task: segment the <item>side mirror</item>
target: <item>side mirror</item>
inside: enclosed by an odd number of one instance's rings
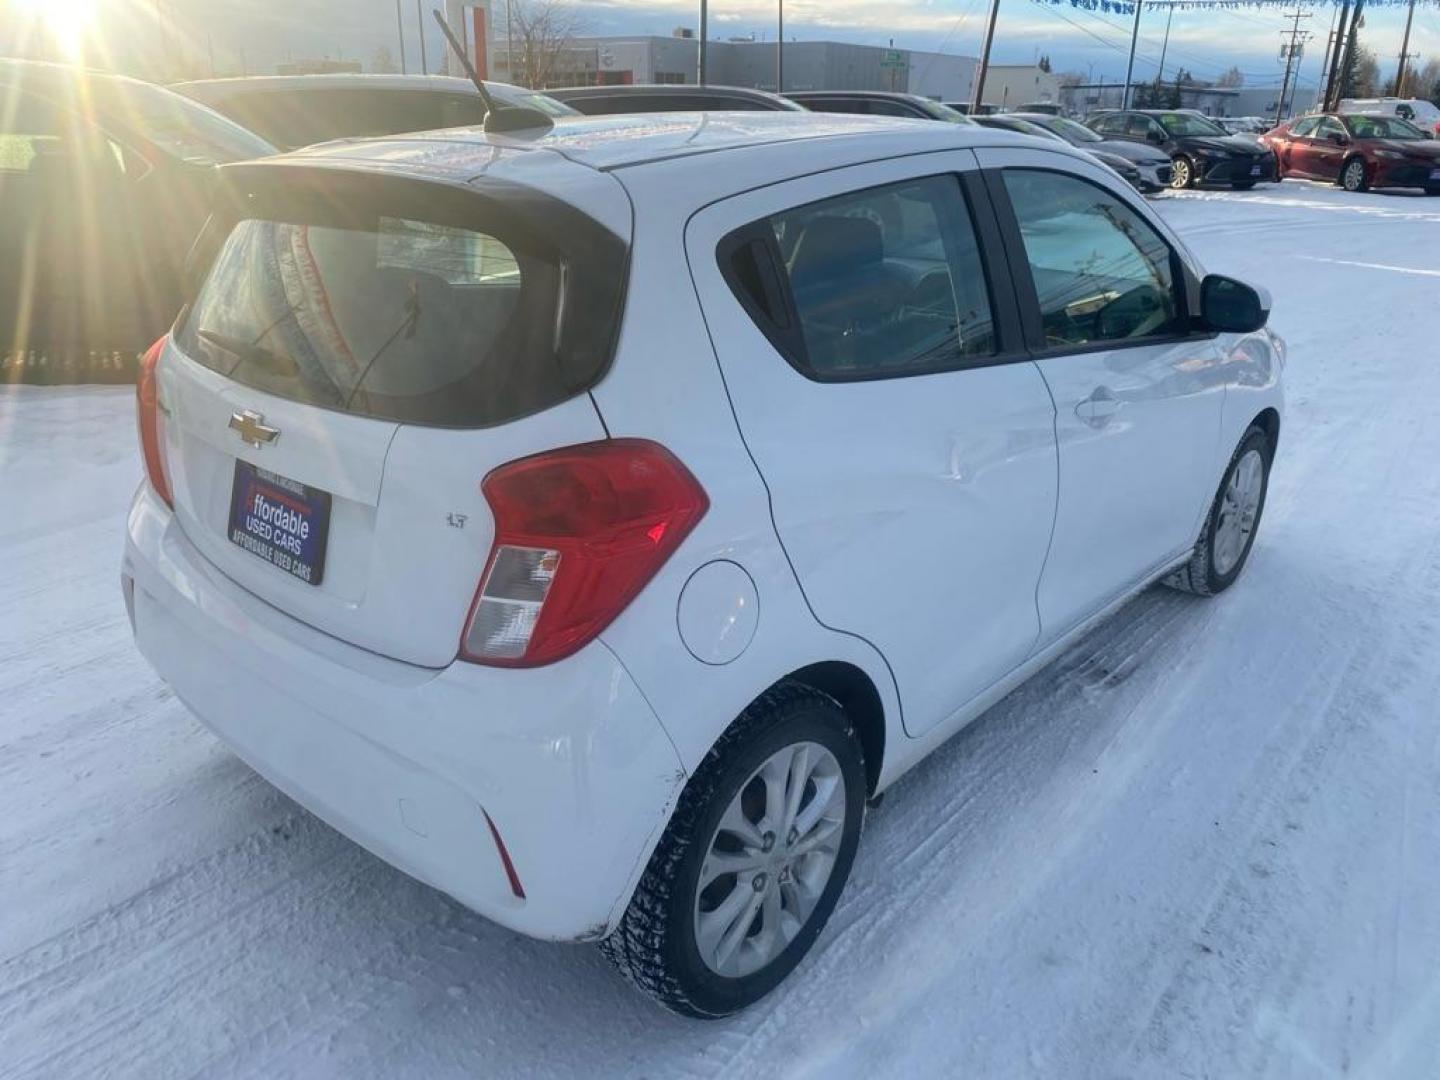
[[[1156,144],[1161,144],[1165,141],[1164,136],[1161,132],[1152,128],[1147,130],[1147,141]]]
[[[1271,308],[1271,299],[1267,291],[1221,275],[1212,274],[1205,276],[1201,286],[1201,318],[1208,329],[1226,333],[1253,333],[1263,328],[1267,323]]]
[[[1346,145],[1349,141],[1348,137],[1340,133],[1331,133],[1328,137],[1331,142],[1338,146]]]

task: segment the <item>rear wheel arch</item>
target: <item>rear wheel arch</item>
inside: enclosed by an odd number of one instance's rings
[[[1254,417],[1248,426],[1258,427],[1265,432],[1269,442],[1272,456],[1277,448],[1281,422],[1278,411],[1272,407],[1267,407]]]
[[[830,696],[838,702],[854,729],[864,754],[867,789],[867,794],[874,796],[881,773],[886,743],[886,719],[883,700],[872,678],[860,667],[846,661],[826,661],[808,665],[778,680],[776,685],[789,681],[803,684]]]

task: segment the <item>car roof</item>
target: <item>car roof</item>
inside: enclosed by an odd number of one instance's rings
[[[644,97],[661,94],[673,97],[726,97],[777,104],[783,108],[789,105],[785,98],[757,89],[724,85],[666,84],[618,84],[551,88],[542,92],[561,100],[606,97]]]
[[[37,90],[60,85],[73,85],[82,81],[86,82],[144,86],[149,87],[156,85],[126,76],[60,63],[0,57],[0,81],[27,89]]]
[[[170,88],[186,94],[197,93],[222,97],[236,92],[335,89],[372,89],[432,91],[475,95],[479,93],[468,79],[445,76],[349,73],[243,76],[185,81],[172,84]],[[506,88],[507,84],[487,81],[485,85]]]
[[[811,90],[807,91],[787,91],[786,96],[795,100],[833,98],[855,98],[901,100],[909,102],[921,101],[933,104],[944,104],[919,95],[896,91],[866,90]]]
[[[298,150],[271,161],[419,171],[461,180],[520,166],[518,158],[548,152],[595,171],[608,171],[763,146],[794,149],[797,160],[816,161],[816,144],[864,143],[871,158],[931,150],[962,149],[978,145],[1034,145],[1029,137],[995,129],[935,123],[927,120],[802,112],[718,111],[627,114],[557,119],[551,128],[493,135],[476,126],[365,139],[340,140]]]

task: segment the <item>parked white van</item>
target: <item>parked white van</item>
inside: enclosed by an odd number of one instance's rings
[[[1393,97],[1360,99],[1341,99],[1338,110],[1341,114],[1360,114],[1396,116],[1413,124],[1432,137],[1440,137],[1440,108],[1430,101],[1422,99],[1405,99]]]

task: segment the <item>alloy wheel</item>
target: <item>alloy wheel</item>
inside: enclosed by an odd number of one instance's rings
[[[1191,168],[1189,162],[1184,158],[1178,158],[1173,161],[1171,187],[1175,189],[1185,189],[1189,187],[1191,182]]]
[[[1222,495],[1219,515],[1216,524],[1212,549],[1215,573],[1222,577],[1229,573],[1239,562],[1255,529],[1264,483],[1264,463],[1259,450],[1250,449],[1236,462]]]
[[[715,974],[739,979],[762,969],[780,955],[808,922],[834,870],[845,832],[847,797],[844,775],[833,753],[818,743],[807,741],[788,745],[769,757],[742,785],[729,804],[707,846],[696,891],[694,915],[695,940],[703,963]]]
[[[1364,162],[1357,158],[1348,163],[1345,168],[1342,179],[1343,187],[1348,191],[1354,192],[1362,190],[1364,183]]]

